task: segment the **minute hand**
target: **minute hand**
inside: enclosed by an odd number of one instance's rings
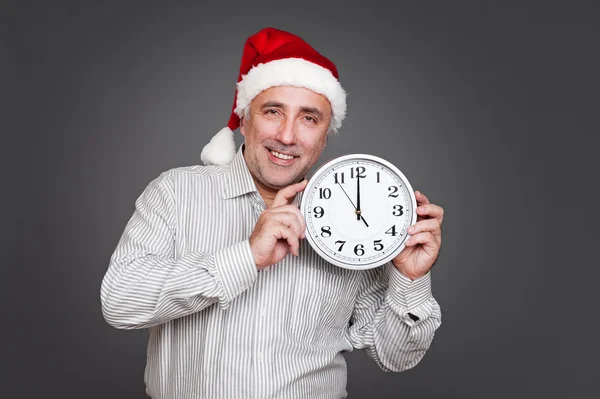
[[[357,210],[357,209],[353,202],[344,189],[340,184],[341,183],[336,183],[342,190],[351,203],[352,205],[355,209],[356,212]],[[368,223],[366,221],[363,216],[359,214],[361,219],[362,219],[366,226],[369,227]]]
[[[356,208],[357,220],[360,220],[361,218],[361,214],[360,195],[360,175],[357,175],[357,199]]]

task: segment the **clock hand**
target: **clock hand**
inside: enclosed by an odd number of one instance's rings
[[[360,196],[360,175],[357,175],[357,199],[356,208],[357,220],[359,220],[361,219],[361,215]]]
[[[339,186],[342,190],[351,203],[352,205],[355,209],[355,210],[357,209],[353,202],[348,195],[344,189],[340,184],[341,183],[335,183],[339,185]]]
[[[350,198],[340,183],[336,183],[342,190],[351,203],[354,208],[355,208],[355,213],[356,211],[359,216],[361,220],[362,219],[366,226],[369,227],[368,223],[366,221],[362,216]]]
[[[359,215],[360,217],[363,221],[368,228],[369,226],[368,224],[362,215]]]

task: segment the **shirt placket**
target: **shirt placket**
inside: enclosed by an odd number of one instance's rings
[[[254,311],[255,316],[253,322],[253,363],[254,399],[266,398],[269,391],[269,370],[268,347],[267,343],[269,331],[269,323],[267,311],[267,305],[268,298],[265,294],[268,290],[265,289],[265,284],[268,284],[270,266],[261,270],[255,284],[254,297],[254,302],[256,307]],[[264,201],[260,197],[257,192],[251,194],[252,205],[254,209],[257,221],[260,215],[266,208]]]

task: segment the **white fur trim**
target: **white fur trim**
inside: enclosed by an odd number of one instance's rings
[[[300,58],[286,58],[288,59],[275,60],[264,64],[260,64],[250,70],[237,85],[238,92],[235,113],[241,118],[245,109],[250,103],[254,97],[264,90],[276,86],[288,86],[303,87],[324,95],[330,102],[333,115],[333,130],[337,131],[341,126],[346,114],[346,94],[339,82],[329,70],[318,65]]]
[[[230,163],[236,154],[236,149],[233,132],[228,126],[222,129],[215,135],[213,137],[209,143],[205,145],[201,153],[201,159],[205,165],[224,165]]]

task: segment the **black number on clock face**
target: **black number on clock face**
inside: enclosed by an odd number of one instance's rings
[[[383,240],[374,240],[374,249],[375,251],[379,251],[383,250],[384,247],[382,243],[380,242]]]
[[[394,205],[393,208],[394,208],[393,215],[396,216],[401,216],[403,213],[403,206],[401,205]]]
[[[342,249],[344,245],[347,242],[345,241],[339,240],[334,242],[336,243],[334,244],[341,244],[338,249],[338,251],[342,251]]]
[[[392,226],[392,227],[385,232],[385,234],[389,234],[393,236],[396,236],[397,234],[395,227],[395,225]]]
[[[363,248],[364,248],[364,245],[362,244],[357,244],[354,249],[354,253],[358,256],[360,256],[364,255],[365,252]]]
[[[314,208],[315,216],[317,218],[321,218],[324,214],[325,212],[323,208],[319,206],[318,206]]]
[[[335,172],[334,174],[334,178],[335,184],[344,184],[344,172],[340,172],[338,175],[338,172]]]
[[[390,191],[389,197],[394,197],[394,198],[398,197],[397,191],[398,193],[398,187],[396,186],[390,186],[389,188],[388,186],[388,191]]]
[[[319,198],[322,199],[329,199],[331,196],[331,190],[328,188],[319,188]]]
[[[350,169],[351,173],[351,178],[355,178],[355,176],[358,178],[366,178],[366,173],[365,175],[366,169],[366,168],[362,166],[358,166]]]
[[[321,229],[321,236],[326,237],[330,237],[331,235],[331,227],[329,226],[323,226]]]

